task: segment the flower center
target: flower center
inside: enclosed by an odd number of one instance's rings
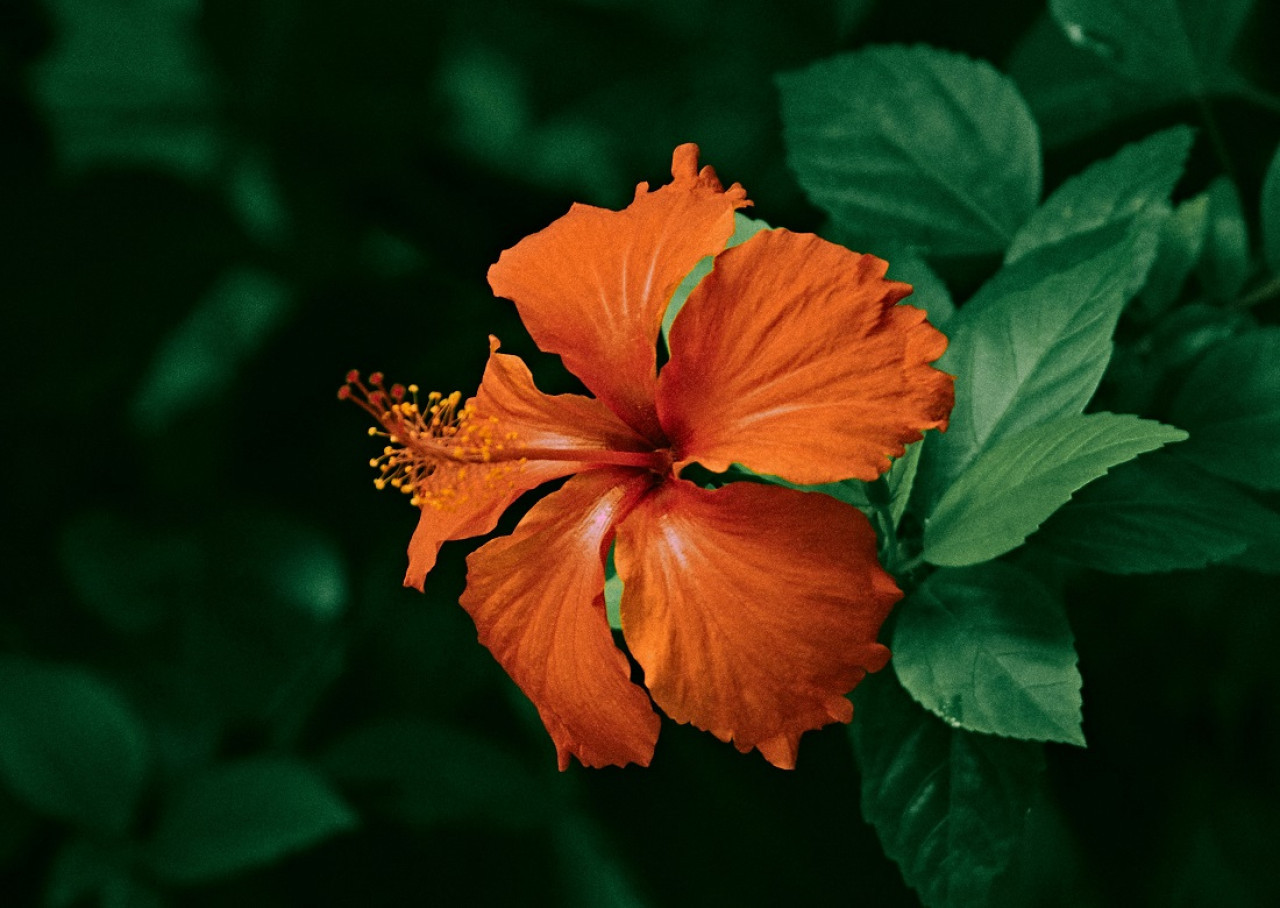
[[[528,458],[506,456],[506,449],[518,436],[514,431],[497,436],[498,418],[477,418],[472,402],[462,404],[460,391],[447,395],[432,391],[420,402],[418,386],[394,384],[386,389],[382,373],[371,373],[367,386],[353,369],[338,393],[340,399],[351,400],[368,412],[379,424],[369,428],[369,435],[387,439],[381,454],[368,462],[379,473],[373,483],[379,490],[389,486],[409,496],[411,505],[441,509],[465,503],[477,487],[491,487],[501,481],[514,488],[514,476]]]

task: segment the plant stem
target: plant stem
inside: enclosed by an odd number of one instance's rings
[[[1280,296],[1280,275],[1277,275],[1245,295],[1236,299],[1231,305],[1235,308],[1248,308]]]

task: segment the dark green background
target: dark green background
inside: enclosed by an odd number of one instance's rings
[[[88,667],[124,694],[146,724],[156,757],[134,833],[145,838],[166,785],[201,766],[261,753],[294,754],[330,771],[333,748],[368,723],[407,717],[420,725],[403,752],[369,757],[369,779],[331,773],[362,818],[361,827],[267,868],[166,892],[173,904],[917,904],[859,814],[858,780],[843,727],[806,735],[796,773],[781,772],[691,729],[665,724],[652,768],[556,773],[553,745],[456,604],[471,542],[448,545],[424,596],[399,588],[414,513],[392,494],[372,491],[364,417],[333,394],[352,365],[446,392],[475,389],[491,333],[532,362],[544,390],[573,390],[573,379],[531,345],[508,302],[492,298],[483,276],[500,251],[581,201],[623,206],[639,180],[664,181],[673,146],[694,140],[727,181],[742,181],[765,221],[799,230],[822,225],[785,167],[773,74],[870,42],[925,42],[1003,63],[1044,4],[928,0],[781,4],[767,0],[552,0],[449,5],[418,0],[10,0],[0,8],[0,269],[6,387],[2,651]],[[1024,859],[1003,885],[1010,905],[1273,904],[1280,894],[1270,862],[1280,842],[1275,581],[1226,570],[1118,581],[1086,574],[1070,586],[1090,748],[1048,747],[1052,799],[1033,808]],[[37,905],[68,830],[0,789],[0,902]],[[1261,175],[1280,136],[1280,119],[1228,100],[1215,106],[1252,225]],[[1151,112],[1046,152],[1047,187],[1130,139],[1201,115],[1190,105]],[[1280,73],[1261,50],[1280,17],[1263,8],[1242,40],[1255,81],[1277,91]],[[1178,195],[1200,191],[1221,166],[1200,142]],[[958,298],[996,263],[958,268]]]

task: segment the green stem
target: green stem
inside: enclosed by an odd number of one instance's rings
[[[1231,305],[1236,308],[1248,308],[1280,296],[1280,275],[1272,277],[1269,281],[1256,288],[1244,296],[1237,298]]]
[[[1252,83],[1242,79],[1238,85],[1233,86],[1233,92],[1236,96],[1268,111],[1280,116],[1280,97],[1256,86]]]

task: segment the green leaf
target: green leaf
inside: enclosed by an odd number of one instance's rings
[[[169,903],[153,883],[135,878],[124,872],[109,881],[102,889],[100,904],[101,908],[164,908]]]
[[[1127,223],[1149,205],[1166,200],[1182,173],[1195,135],[1189,127],[1178,126],[1126,146],[1112,157],[1095,163],[1082,173],[1068,180],[1056,190],[1019,230],[1006,253],[1006,262],[1014,262],[1033,250],[1116,222]]]
[[[1116,122],[1178,101],[1182,96],[1176,87],[1157,83],[1138,84],[1121,78],[1099,56],[1072,43],[1046,10],[1016,44],[1008,63],[1008,72],[1015,81],[1035,116],[1046,148],[1053,148],[1078,140]]]
[[[1151,355],[1162,371],[1187,368],[1215,346],[1236,335],[1253,330],[1256,326],[1248,313],[1243,310],[1199,303],[1188,303],[1177,308],[1160,319],[1151,334]]]
[[[327,749],[319,761],[323,769],[363,804],[380,813],[421,827],[456,821],[480,821],[505,827],[527,826],[550,813],[547,782],[536,778],[524,765],[494,743],[460,730],[418,718],[389,718],[358,728]]]
[[[923,440],[905,446],[903,455],[894,460],[885,477],[890,493],[889,511],[891,519],[895,527],[899,524],[907,508],[914,485],[924,444]]]
[[[942,329],[955,313],[955,306],[950,293],[945,283],[922,257],[912,251],[884,251],[884,257],[890,263],[886,278],[912,284],[913,292],[903,303],[927,311],[930,323]]]
[[[1146,284],[1139,293],[1136,301],[1138,312],[1149,320],[1168,311],[1177,300],[1189,275],[1199,261],[1205,244],[1209,221],[1209,200],[1207,195],[1201,194],[1178,205],[1164,222],[1160,235],[1157,255],[1148,275]]]
[[[1071,630],[1060,600],[1032,576],[1007,564],[995,562],[981,566],[937,571],[898,608],[892,643],[893,665],[902,684],[915,700],[954,727],[1027,740],[1086,744],[1081,727],[1081,683]]]
[[[1277,147],[1266,173],[1261,191],[1260,211],[1262,242],[1262,250],[1267,265],[1273,274],[1280,274],[1280,147]]]
[[[58,25],[56,50],[35,69],[34,87],[50,117],[62,159],[76,166],[118,161],[160,162],[185,172],[206,173],[218,163],[224,144],[217,127],[215,84],[198,41],[199,4],[180,0],[138,0],[126,3],[83,3],[76,0],[53,0],[49,5]]]
[[[1203,568],[1206,564],[1229,562],[1250,548],[1266,545],[1273,549],[1280,545],[1280,516],[1261,506],[1237,488],[1210,475],[1182,459],[1189,442],[1175,452],[1159,451],[1125,464],[1079,491],[1072,501],[1055,513],[1029,541],[1075,563],[1112,573],[1127,574]]]
[[[229,577],[256,588],[253,593],[307,617],[323,621],[336,619],[346,607],[350,594],[346,568],[341,551],[334,541],[311,524],[286,513],[255,509],[239,515],[243,522],[235,531],[235,569],[227,572]]]
[[[1004,440],[984,452],[946,493],[925,523],[924,558],[935,565],[957,567],[990,560],[1017,547],[1078,490],[1113,467],[1140,454],[1188,437],[1182,430],[1127,414],[1093,413],[1065,417],[1028,429]]]
[[[75,515],[65,525],[60,539],[59,552],[64,574],[83,604],[114,629],[128,633],[137,633],[155,626],[174,606],[174,591],[182,588],[202,567],[202,552],[195,540],[175,533],[153,534],[118,513],[95,510]]]
[[[993,881],[1010,863],[1023,833],[1026,816],[1041,783],[1044,756],[1041,744],[972,733],[950,727],[912,701],[889,671],[861,681],[855,695],[855,716],[850,729],[861,773],[863,815],[875,828],[887,855],[898,864],[907,883],[919,892],[922,902],[930,908],[979,908],[990,903]]]
[[[699,261],[677,287],[665,312],[662,324],[662,338],[667,342],[671,326],[692,291],[713,268],[714,256],[708,256]],[[739,212],[734,212],[735,228],[725,247],[730,248],[741,244],[759,232],[772,228],[765,221],[751,218]]]
[[[0,662],[0,776],[16,795],[44,814],[96,831],[123,833],[130,825],[148,771],[149,751],[146,731],[127,703],[116,691],[82,669],[34,662],[15,657],[1,657]]]
[[[778,76],[788,162],[812,201],[832,214],[841,230],[864,245],[885,244],[915,247],[933,254],[982,254],[1002,251],[1038,201],[1041,185],[1040,149],[1035,123],[1013,84],[987,63],[929,47],[881,46],[829,58],[803,70]]]
[[[875,6],[875,0],[835,0],[835,11],[837,26],[837,32],[842,39],[846,38],[854,32]]]
[[[167,903],[152,884],[134,876],[130,843],[125,840],[107,841],[84,837],[72,839],[61,847],[51,864],[44,902],[45,908],[67,908],[90,905],[100,908],[162,908]]]
[[[607,618],[611,628],[615,630],[622,630],[621,615],[621,603],[624,585],[616,570],[612,545],[607,558],[604,591]]]
[[[568,898],[563,904],[590,906],[594,908],[644,908],[645,903],[633,874],[610,846],[606,829],[589,815],[581,811],[569,810],[561,813],[552,831],[552,838]]]
[[[1096,54],[1118,74],[1135,82],[1159,84],[1186,97],[1199,97],[1233,87],[1239,81],[1228,65],[1229,57],[1253,4],[1253,0],[1223,0],[1211,4],[1201,0],[1050,0],[1049,9],[1071,42]]]
[[[1179,452],[1209,472],[1260,489],[1280,489],[1280,328],[1269,327],[1232,337],[1215,346],[1196,364],[1171,407],[1171,417],[1191,433],[1191,440]]]
[[[276,277],[264,271],[236,268],[226,274],[180,326],[161,344],[131,405],[133,422],[146,433],[161,431],[177,417],[226,393],[244,366],[289,315],[292,305],[287,287]]]
[[[1111,357],[1113,332],[1125,303],[1141,285],[1156,251],[1155,225],[1140,217],[1131,227],[1116,222],[1035,251],[1006,266],[964,306],[949,326],[950,344],[938,367],[957,376],[955,406],[947,433],[931,438],[922,469],[927,473],[926,488],[934,501],[980,452],[1005,437],[1054,418],[1079,414],[1093,395]]]
[[[289,853],[299,851],[356,825],[357,817],[330,785],[309,766],[289,759],[263,757],[215,766],[175,787],[162,803],[155,831],[145,854],[156,875],[170,883],[193,883],[217,879],[272,862]]]
[[[89,837],[75,837],[65,842],[59,849],[50,866],[44,901],[46,908],[69,908],[75,904],[89,902],[114,879],[126,871],[125,855],[118,849],[113,849],[101,842]]]
[[[869,483],[855,479],[812,485],[801,485],[773,475],[750,473],[751,476],[768,483],[804,492],[825,494],[859,509],[865,510],[873,507],[868,488]],[[735,465],[736,469],[746,470]]]
[[[1268,507],[1264,507],[1251,499],[1247,499],[1253,507],[1244,507],[1239,510],[1240,521],[1249,533],[1248,545],[1243,552],[1228,559],[1224,564],[1241,569],[1271,575],[1280,574],[1280,513]],[[1239,492],[1232,485],[1221,483],[1227,488]]]
[[[1232,302],[1236,300],[1250,275],[1251,265],[1248,231],[1238,192],[1233,182],[1227,176],[1220,176],[1212,182],[1206,192],[1209,202],[1208,224],[1204,249],[1197,271],[1205,292],[1211,299],[1223,302]]]

